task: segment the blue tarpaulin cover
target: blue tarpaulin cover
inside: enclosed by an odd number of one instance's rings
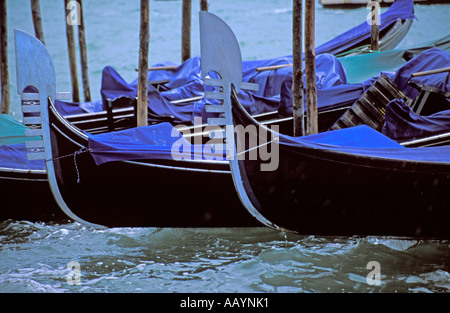
[[[195,148],[189,144],[183,145],[186,141],[177,133],[172,132],[174,128],[168,123],[154,125],[117,132],[91,136],[89,140],[89,147],[97,165],[110,161],[156,159],[173,159],[174,144],[178,141],[183,141],[177,148],[179,153],[185,153],[185,159],[194,159],[199,156],[208,159],[225,160],[225,156],[211,154],[209,149],[202,147]],[[389,138],[365,125],[332,131],[320,134],[301,137],[292,137],[280,134],[280,144],[302,148],[330,150],[364,156],[393,159],[436,162],[450,162],[450,147],[410,148],[406,148]]]
[[[101,164],[109,161],[143,159],[171,159],[171,148],[180,136],[178,132],[171,136],[174,127],[168,122],[149,126],[133,128],[121,131],[89,136],[89,147],[96,164]]]
[[[170,104],[171,100],[180,100],[197,96],[202,96],[208,87],[204,86],[201,78],[200,57],[193,57],[185,62],[169,76],[167,71],[149,71],[149,81],[157,81],[168,79],[170,90],[158,92],[153,86],[149,84],[149,100],[148,107],[150,112],[159,116],[174,116],[174,123],[193,123],[195,117],[201,116],[204,123],[209,116],[204,109],[206,104],[220,103],[218,101],[203,99],[197,101],[178,104]],[[282,82],[292,75],[292,66],[275,71],[257,72],[253,68],[266,66],[275,60],[243,61],[243,81],[259,84],[259,92],[240,91],[239,98],[242,104],[251,115],[274,111],[278,110],[280,89]],[[346,84],[345,70],[337,58],[329,54],[323,54],[316,57],[316,77],[318,89],[323,89],[338,85]],[[103,99],[113,99],[123,96],[134,97],[137,89],[137,81],[128,85],[112,67],[106,67],[103,71],[101,92]]]
[[[362,126],[309,136],[296,138],[282,135],[280,143],[302,147],[322,149],[329,149],[362,155],[387,158],[397,158],[407,160],[445,162],[450,161],[450,147],[416,148],[405,148],[390,138],[366,126]],[[112,133],[90,136],[89,143],[97,162],[102,163],[110,160],[151,159],[171,159],[171,152],[174,143],[180,139],[180,135],[172,133],[173,128],[170,124],[166,123],[142,128],[138,128]],[[409,120],[406,126],[400,122],[390,122],[402,109],[395,100],[388,106],[387,115],[388,124],[386,131],[396,139],[398,133],[407,133],[409,129],[414,127],[420,131],[426,129],[428,133],[435,132],[439,126],[440,131],[446,131],[448,123],[445,118],[446,112],[442,112],[433,117],[414,119],[409,111]],[[408,70],[419,68],[426,70],[427,66],[421,67],[422,63],[428,64],[429,58],[434,60],[433,66],[444,67],[449,65],[447,57],[449,53],[438,49],[430,49],[405,64]],[[408,71],[402,67],[391,77],[401,82],[408,79],[409,75],[402,79],[401,75]],[[399,130],[392,130],[391,123],[398,123]],[[427,79],[423,77],[419,79]]]
[[[377,131],[366,125],[361,125],[354,127],[341,129],[302,137],[306,141],[328,145],[348,147],[371,148],[377,148],[381,149],[390,148],[405,148],[395,141],[387,137],[382,135]]]
[[[387,105],[385,125],[383,127],[383,133],[388,136],[387,140],[382,140],[381,133],[373,136],[364,133],[364,129],[357,127],[349,128],[347,133],[343,133],[341,129],[337,133],[329,132],[322,134],[297,138],[286,136],[280,136],[280,143],[293,146],[332,150],[360,155],[382,158],[417,161],[446,163],[450,162],[450,147],[405,148],[393,141],[395,140],[400,142],[450,132],[450,109],[427,116],[421,116],[413,112],[409,106],[402,100],[393,100]],[[409,87],[407,83],[413,73],[434,69],[450,67],[450,53],[436,48],[432,48],[420,54],[398,69],[391,77],[402,91],[411,97],[416,97],[420,92]],[[450,90],[450,74],[449,72],[417,77],[412,79],[418,84],[431,86],[447,92]],[[358,141],[360,136],[370,138],[368,141],[376,141],[373,147],[350,145],[339,142],[339,138],[343,135],[353,137]],[[312,142],[309,138],[313,138]]]
[[[161,116],[172,116],[175,123],[192,123],[196,117],[202,117],[204,123],[209,116],[204,109],[206,103],[214,105],[214,100],[203,99],[193,102],[172,105],[171,100],[179,100],[203,95],[206,88],[201,77],[200,63],[200,57],[196,56],[177,66],[176,70],[149,71],[148,78],[150,82],[166,80],[169,82],[165,85],[169,90],[159,92],[150,84],[149,89],[149,112]],[[255,114],[278,110],[280,103],[280,91],[283,81],[292,76],[292,67],[266,72],[255,72],[256,68],[268,66],[292,63],[292,55],[272,59],[243,62],[243,81],[259,83],[259,92],[240,91],[239,96],[240,101],[250,114]],[[350,30],[316,48],[317,59],[316,64],[317,73],[316,77],[318,90],[327,90],[336,86],[347,85],[345,71],[340,62],[330,56],[320,57],[321,54],[336,54],[353,46],[359,45],[370,37],[370,26],[364,22]],[[64,114],[72,114],[105,110],[104,103],[106,98],[112,100],[123,96],[135,98],[137,88],[137,80],[127,83],[112,67],[108,66],[103,71],[101,91],[102,100],[84,103],[66,103],[56,100],[57,109]],[[397,19],[414,19],[413,0],[398,0],[385,12],[381,16],[380,31],[395,23]],[[355,100],[363,91],[359,86],[347,86],[351,91],[346,94],[342,92],[346,89],[342,87],[330,91],[330,98],[327,92],[318,92],[318,103],[330,106],[330,101],[337,91],[341,96],[347,95],[346,99],[338,98],[336,105],[347,104]],[[162,62],[153,66],[177,65],[171,62]],[[355,93],[359,87],[360,94]]]
[[[316,135],[301,137],[292,137],[284,135],[280,135],[280,144],[300,148],[319,149],[375,158],[389,159],[422,162],[450,163],[450,146],[411,148],[406,148],[376,131],[365,125],[328,132],[322,137],[316,137]],[[363,138],[368,137],[370,141],[375,141],[382,147],[373,147],[378,144],[373,145]],[[311,136],[314,140],[308,140]],[[357,140],[352,141],[353,137]],[[332,141],[336,138],[336,142]]]
[[[427,116],[422,116],[414,113],[408,105],[402,100],[392,100],[386,107],[385,124],[382,132],[391,138],[401,142],[411,140],[418,139],[446,132],[450,132],[450,112],[443,107],[443,111]],[[420,54],[401,67],[394,75],[393,80],[402,92],[411,98],[416,98],[419,94],[418,90],[408,85],[408,79],[420,85],[430,86],[441,90],[445,92],[450,92],[450,72],[446,72],[429,75],[410,78],[413,73],[450,67],[450,53],[436,48],[432,48]]]
[[[224,160],[224,153],[216,153],[212,151],[211,144],[201,145],[192,144],[185,139],[179,131],[168,122],[147,126],[134,128],[116,132],[95,135],[91,135],[88,142],[91,153],[97,165],[110,161],[131,160],[156,159],[162,160],[183,159],[195,160],[193,159],[219,160]]]
[[[27,160],[27,149],[25,144],[11,144],[9,145],[0,145],[0,168],[14,169],[31,170],[45,170],[46,168],[44,160]]]
[[[444,68],[450,66],[450,53],[437,48],[433,48],[423,52],[399,68],[394,77],[393,81],[405,95],[413,99],[419,95],[419,91],[413,87],[407,84],[409,80],[418,84],[423,85],[432,86],[446,92],[450,92],[450,72],[446,72],[430,75],[415,77],[410,79],[411,74],[431,70]]]
[[[382,132],[388,137],[400,142],[423,138],[447,132],[450,132],[450,110],[443,111],[427,116],[422,116],[414,113],[408,105],[402,100],[395,99],[388,104],[386,110],[386,117]]]
[[[406,148],[386,137],[380,133],[372,129],[373,134],[370,134],[370,140],[374,140],[382,142],[383,148],[368,147],[360,143],[355,143],[351,146],[344,143],[340,145],[330,144],[326,136],[314,141],[308,140],[308,136],[304,137],[292,137],[284,135],[280,135],[280,145],[285,145],[300,148],[315,149],[319,149],[351,154],[366,157],[400,160],[420,162],[450,163],[450,146],[418,148]],[[366,131],[370,131],[368,126],[363,125],[356,127],[348,128],[346,133],[341,131],[345,130],[343,129],[327,133],[338,138],[342,135],[359,138],[364,138]],[[338,132],[339,136],[331,133]],[[320,142],[324,140],[325,143]]]
[[[154,125],[129,129],[117,132],[89,136],[89,148],[97,165],[110,161],[131,160],[156,159],[165,160],[174,158],[174,153],[178,154],[175,158],[181,159],[181,154],[186,159],[192,160],[197,158],[204,159],[226,160],[224,153],[216,154],[211,151],[211,147],[207,147],[199,145],[192,145],[169,123],[163,123]],[[339,130],[293,139],[296,142],[303,142],[319,146],[323,145],[365,148],[405,148],[394,141],[367,126],[363,125],[357,127]]]

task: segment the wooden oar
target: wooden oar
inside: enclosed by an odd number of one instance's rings
[[[411,74],[410,78],[415,77],[424,76],[434,74],[446,72],[448,72],[450,71],[450,67],[445,67],[445,68],[430,70],[428,71],[418,72]]]
[[[256,71],[259,72],[270,70],[274,70],[286,67],[292,66],[294,64],[283,64],[279,65],[275,65],[273,66],[262,67],[256,68]]]
[[[175,65],[173,66],[164,66],[150,67],[149,66],[148,71],[152,71],[165,70],[174,70],[179,66]],[[138,67],[137,69],[136,67],[135,71],[139,71]]]

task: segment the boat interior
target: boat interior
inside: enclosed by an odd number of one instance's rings
[[[450,110],[450,93],[434,87],[421,85],[409,80],[408,85],[416,89],[420,93],[414,100],[405,96],[391,80],[382,74],[375,82],[353,105],[319,112],[319,132],[330,131],[365,124],[381,132],[385,120],[386,106],[394,99],[399,99],[404,101],[415,115],[423,117],[431,117],[435,114]],[[85,132],[96,134],[127,129],[136,127],[136,98],[122,97],[112,100],[106,100],[106,110],[99,112],[70,115],[64,117],[69,123]],[[198,125],[176,125],[170,116],[158,116],[148,112],[148,119],[149,125],[165,122],[173,124],[189,140],[200,140],[204,142],[210,139],[209,132],[217,132],[217,126],[204,124]],[[417,147],[440,146],[450,144],[450,129],[443,129],[440,133],[407,140],[396,140],[405,147]],[[277,110],[252,116],[255,120],[264,125],[278,125],[281,133],[291,135],[293,127],[293,117],[279,118]],[[187,99],[183,101],[195,101],[199,99]]]

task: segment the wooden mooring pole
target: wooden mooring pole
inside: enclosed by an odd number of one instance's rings
[[[200,0],[200,7],[201,11],[208,11],[208,1],[206,0]]]
[[[139,61],[138,87],[137,98],[137,110],[136,114],[137,118],[137,126],[146,126],[148,123],[148,109],[147,105],[148,99],[148,65],[149,43],[150,38],[149,19],[149,0],[141,0],[141,4],[140,7],[141,11],[140,24],[140,38]]]
[[[76,56],[75,41],[73,24],[76,23],[72,20],[73,14],[78,14],[77,8],[72,6],[73,3],[77,3],[70,0],[64,0],[65,6],[66,28],[67,43],[68,45],[69,61],[71,77],[72,87],[72,100],[75,102],[80,102],[79,88],[78,81],[78,74],[76,60]]]
[[[182,63],[191,57],[191,50],[190,52],[191,44],[191,0],[183,0],[182,3]]]
[[[315,0],[306,0],[305,5],[305,67],[306,89],[307,119],[307,135],[318,133],[318,124],[317,101],[316,71],[315,56]]]
[[[85,102],[91,101],[90,85],[89,80],[89,75],[87,55],[87,46],[86,41],[85,28],[83,8],[82,0],[77,0],[79,7],[79,14],[80,22],[78,26],[78,32],[80,52],[80,57],[82,76],[82,81],[84,94],[84,98]]]
[[[10,96],[9,77],[8,54],[8,38],[7,15],[7,0],[0,0],[0,54],[1,76],[1,114],[10,114]]]
[[[304,120],[303,84],[303,76],[302,65],[303,61],[302,42],[302,0],[293,0],[293,22],[292,26],[293,42],[292,48],[293,56],[293,82],[292,86],[293,102],[293,110],[294,136],[303,136],[305,131]]]
[[[40,0],[30,0],[31,5],[32,17],[35,31],[35,35],[37,39],[38,39],[45,45],[44,33],[43,29],[41,13],[40,6]]]
[[[371,4],[371,50],[374,51],[379,51],[379,35],[380,13],[378,0],[373,0],[368,4]]]

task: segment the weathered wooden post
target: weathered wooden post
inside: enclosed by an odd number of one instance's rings
[[[140,38],[139,61],[138,87],[137,98],[137,110],[136,114],[137,118],[137,126],[146,126],[148,123],[148,117],[147,119],[148,111],[147,105],[148,99],[148,65],[149,41],[150,37],[149,28],[149,0],[141,0],[141,4],[140,7],[141,11],[140,24]]]
[[[0,52],[1,74],[1,114],[10,114],[10,98],[9,77],[8,54],[8,38],[7,15],[7,0],[0,0]]]
[[[200,0],[200,5],[201,11],[208,11],[208,1],[206,0]]]
[[[76,57],[75,42],[73,24],[74,24],[79,22],[78,18],[78,8],[73,6],[73,3],[78,3],[70,0],[64,0],[65,4],[66,28],[67,43],[68,45],[69,61],[71,77],[72,87],[72,100],[75,102],[80,102],[79,90],[78,79],[78,74],[76,61]]]
[[[86,102],[91,101],[90,87],[89,78],[88,66],[87,53],[87,49],[85,31],[84,17],[82,0],[77,0],[79,7],[79,14],[80,22],[78,26],[78,32],[80,52],[80,57],[82,76],[82,80],[84,95],[84,99]]]
[[[42,24],[42,20],[40,6],[40,0],[30,0],[31,5],[32,17],[35,30],[35,35],[37,39],[38,39],[45,45],[44,33]]]
[[[292,86],[293,102],[293,110],[294,136],[303,136],[305,131],[304,122],[304,113],[303,90],[303,78],[302,65],[303,61],[302,42],[302,0],[293,0],[293,22],[292,26],[293,42],[292,50],[293,52],[293,82]]]
[[[371,6],[371,50],[374,51],[379,51],[379,30],[380,18],[379,5],[378,0],[371,0],[368,5]]]
[[[186,61],[188,59],[191,57],[190,53],[191,39],[191,0],[183,0],[182,5],[182,62]]]
[[[318,124],[317,101],[316,72],[315,57],[315,0],[306,0],[305,5],[305,67],[306,89],[307,117],[307,134],[314,134],[318,133]]]

